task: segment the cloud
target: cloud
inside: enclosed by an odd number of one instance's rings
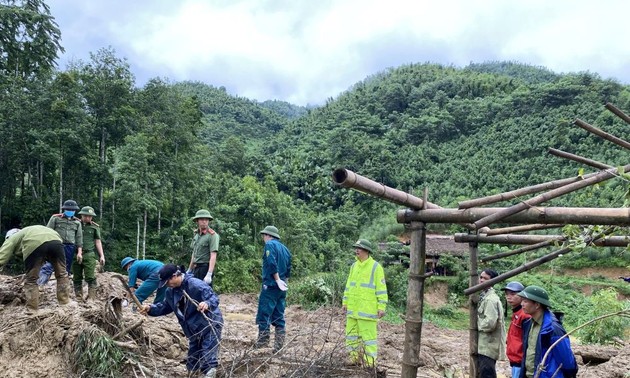
[[[439,2],[424,0],[391,0],[387,2],[372,0],[325,0],[317,2],[278,0],[253,0],[109,1],[50,0],[51,10],[61,28],[66,53],[62,60],[87,59],[90,53],[111,45],[121,57],[127,58],[140,85],[157,76],[177,81],[194,80],[227,88],[230,93],[259,100],[278,99],[298,104],[320,104],[367,77],[388,68],[410,63],[429,62],[459,66],[486,61],[509,60],[546,67],[558,72],[590,71],[626,83],[630,82],[630,45],[625,42],[625,18],[630,8],[623,0],[613,0],[597,7],[588,1],[550,1],[507,2],[499,0],[448,0]]]

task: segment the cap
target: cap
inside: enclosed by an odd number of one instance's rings
[[[274,226],[268,225],[270,226],[266,226],[260,233],[261,234],[265,234],[269,235],[278,239],[280,239],[279,233],[278,229]]]
[[[165,286],[168,280],[174,276],[179,274],[181,273],[177,265],[171,264],[165,264],[159,271],[159,277],[160,279],[159,286],[157,287],[161,288]]]
[[[517,294],[517,295],[527,299],[533,301],[540,303],[548,307],[551,307],[551,302],[550,304],[548,293],[542,287],[532,285],[527,287]]]
[[[367,251],[371,253],[373,253],[373,247],[372,243],[365,239],[358,239],[353,246],[353,247],[358,248],[360,248]]]
[[[507,290],[518,293],[519,292],[521,292],[525,287],[520,282],[516,281],[511,281],[513,282],[510,282],[504,287],[500,290]]]

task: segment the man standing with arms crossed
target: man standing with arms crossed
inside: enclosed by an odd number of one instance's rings
[[[219,246],[219,235],[213,229],[209,228],[209,223],[213,218],[208,210],[200,209],[193,218],[197,225],[191,244],[192,254],[191,259],[187,273],[192,274],[195,278],[200,279],[211,285],[216,262],[216,258]]]

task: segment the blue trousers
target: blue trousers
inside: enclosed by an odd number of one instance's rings
[[[211,328],[209,332],[202,335],[202,336],[189,339],[189,347],[186,365],[188,371],[193,371],[200,370],[205,374],[212,368],[218,367],[219,341],[221,339],[222,327],[216,325]]]
[[[72,274],[71,273],[71,268],[76,248],[75,244],[67,243],[63,244],[64,249],[66,270],[68,275]],[[39,278],[37,281],[37,285],[44,285],[49,281],[50,277],[54,271],[52,264],[50,262],[46,262],[40,270],[39,274]]]
[[[140,303],[143,303],[153,292],[157,291],[155,299],[153,303],[158,303],[164,301],[165,294],[167,287],[165,286],[159,289],[158,290],[159,282],[159,276],[157,272],[150,275],[148,279],[144,281],[138,289],[134,293]]]
[[[277,287],[270,287],[264,284],[259,297],[258,310],[256,317],[256,323],[259,329],[259,332],[264,333],[269,331],[271,325],[277,328],[285,328],[285,322],[284,313],[286,305],[286,292],[282,291]]]

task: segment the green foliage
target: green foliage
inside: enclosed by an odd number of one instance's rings
[[[291,284],[287,300],[291,303],[299,304],[308,309],[315,309],[322,306],[341,306],[341,303],[347,278],[347,273],[340,272],[336,273],[327,273],[315,275]]]
[[[115,377],[122,376],[122,372],[124,353],[105,332],[93,326],[82,329],[72,347],[72,356],[71,360],[74,370],[80,375],[86,375],[92,377]]]
[[[615,338],[623,339],[627,330],[630,329],[630,322],[627,317],[619,316],[610,317],[593,323],[583,328],[579,331],[579,335],[583,342],[589,343],[604,344],[611,342]],[[617,291],[611,288],[601,290],[588,298],[591,305],[586,317],[592,319],[594,319],[600,316],[624,310],[630,310],[630,301],[623,301],[619,300]]]

